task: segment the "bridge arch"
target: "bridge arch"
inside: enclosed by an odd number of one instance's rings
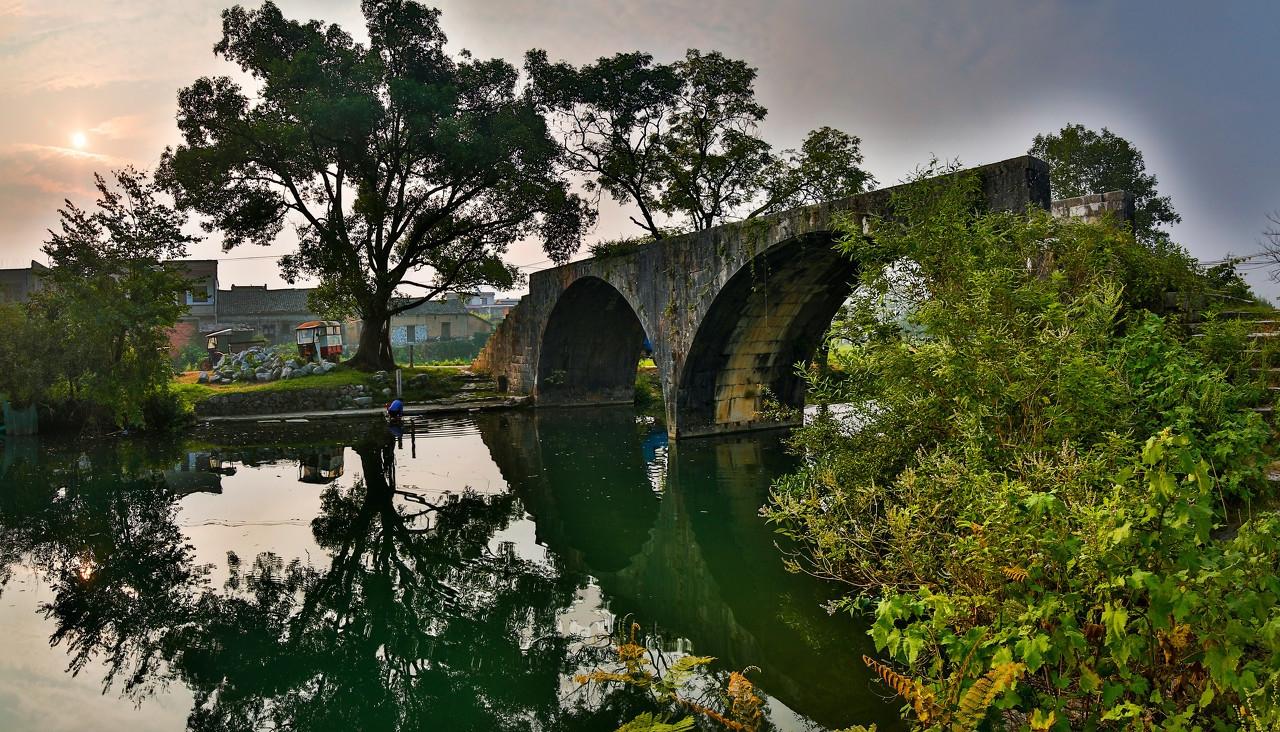
[[[536,398],[539,405],[567,405],[633,403],[637,365],[646,335],[637,312],[621,292],[606,280],[592,276],[584,276],[573,281],[559,296],[551,310],[542,333],[536,372]]]
[[[796,365],[811,360],[832,320],[853,289],[857,265],[835,249],[833,232],[824,229],[783,240],[747,261],[716,294],[696,330],[681,372],[675,407],[676,435],[683,436],[729,432],[770,426],[761,414],[767,394],[782,405],[798,409],[804,406],[805,381],[796,373]],[[777,427],[794,423],[778,422]]]

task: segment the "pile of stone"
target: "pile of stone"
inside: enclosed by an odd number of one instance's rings
[[[312,375],[329,373],[337,366],[329,362],[303,364],[297,357],[296,347],[291,345],[282,345],[267,347],[254,347],[241,352],[222,356],[212,371],[201,371],[196,382],[204,384],[227,384],[241,382],[267,382],[300,378]]]

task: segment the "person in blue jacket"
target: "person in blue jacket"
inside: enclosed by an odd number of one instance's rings
[[[392,421],[396,422],[400,421],[403,415],[403,402],[399,399],[394,399],[386,408],[387,418]]]

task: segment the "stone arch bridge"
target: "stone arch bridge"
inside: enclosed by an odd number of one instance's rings
[[[582,260],[530,274],[528,293],[501,324],[472,367],[492,375],[500,390],[533,397],[537,406],[591,405],[632,402],[636,365],[647,335],[663,388],[668,429],[674,438],[787,426],[761,414],[766,392],[788,407],[803,407],[804,387],[794,365],[811,359],[834,315],[851,292],[857,265],[835,252],[833,227],[839,216],[866,217],[887,214],[892,188],[654,242],[627,253]],[[986,205],[990,210],[1024,210],[1028,205],[1050,208],[1048,164],[1028,155],[973,169],[980,178]],[[1053,203],[1054,210],[1080,212],[1117,208],[1117,193]]]

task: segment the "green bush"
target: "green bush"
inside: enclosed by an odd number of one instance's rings
[[[1147,311],[1165,291],[1184,287],[1197,276],[1178,251],[1148,249],[1117,225],[1057,221],[1042,213],[979,212],[975,178],[954,178],[912,185],[894,198],[895,218],[874,225],[872,239],[851,225],[841,247],[863,265],[860,294],[832,328],[831,362],[839,377],[810,371],[810,398],[850,407],[824,414],[794,434],[804,467],[776,483],[768,516],[799,544],[790,566],[840,580],[855,590],[837,605],[852,611],[874,610],[873,638],[885,661],[867,661],[906,701],[906,713],[918,729],[1030,728],[1037,729],[1214,729],[1252,725],[1262,729],[1280,720],[1280,592],[1277,514],[1257,511],[1253,502],[1268,492],[1264,474],[1271,432],[1253,409],[1266,395],[1251,378],[1244,340],[1225,326],[1191,341],[1179,325]]]
[[[198,370],[202,363],[208,359],[209,355],[208,349],[200,343],[189,343],[183,346],[173,358],[173,365],[176,370],[185,371]]]
[[[468,364],[476,357],[487,342],[490,335],[489,333],[477,333],[468,338],[460,338],[444,340],[434,340],[415,344],[413,348],[413,359],[416,364],[442,364],[459,365]],[[410,363],[410,347],[406,345],[393,346],[393,352],[397,363]]]

